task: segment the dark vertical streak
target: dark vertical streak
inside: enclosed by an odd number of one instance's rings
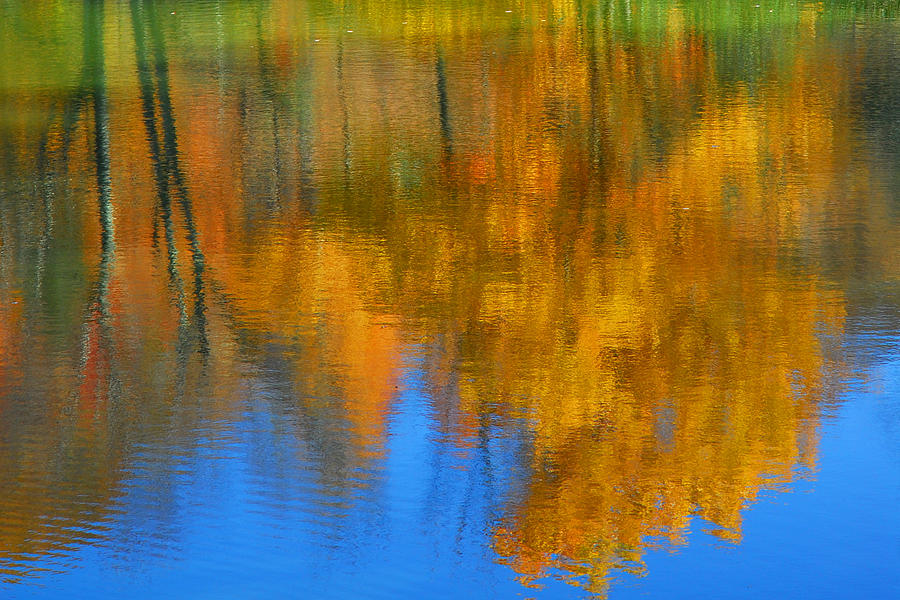
[[[443,147],[448,154],[452,154],[453,147],[452,133],[450,122],[448,101],[445,63],[442,49],[438,47],[436,53],[436,60],[435,64],[437,92],[439,108],[439,115],[441,135]]]
[[[298,140],[298,150],[300,165],[299,186],[300,184],[299,195],[304,207],[311,213],[316,213],[316,191],[313,178],[314,168],[312,157],[313,153],[312,134],[312,115],[307,103],[311,95],[307,81],[312,77],[306,72],[297,78],[298,86],[296,103],[298,107],[297,118]]]
[[[175,187],[175,196],[182,211],[187,232],[186,236],[192,258],[195,305],[194,316],[197,327],[200,352],[205,355],[209,353],[209,344],[207,335],[205,290],[204,283],[205,259],[201,249],[191,201],[183,172],[180,166],[176,129],[171,102],[169,83],[169,72],[164,38],[160,27],[158,15],[154,13],[149,17],[149,29],[153,43],[154,64],[157,81],[157,93],[163,132],[163,149],[166,167]]]
[[[339,105],[342,117],[342,128],[344,167],[345,186],[349,186],[349,178],[351,166],[351,139],[349,123],[349,114],[345,89],[343,72],[344,68],[344,54],[343,37],[341,34],[338,39],[337,50],[337,62],[336,66],[337,74],[337,86]]]
[[[598,130],[599,111],[597,106],[599,99],[599,85],[600,77],[596,44],[596,33],[594,25],[594,10],[589,10],[587,15],[588,25],[585,29],[585,33],[588,37],[588,59],[590,94],[590,122],[589,137],[591,166],[597,170],[600,165]]]
[[[44,269],[46,258],[53,237],[54,223],[54,204],[53,199],[56,189],[55,162],[53,152],[48,149],[55,115],[43,135],[39,147],[36,164],[39,180],[38,194],[40,198],[43,216],[43,224],[38,249],[35,287],[38,298],[42,297],[44,282]],[[82,86],[65,101],[62,111],[61,125],[62,129],[62,144],[59,152],[61,165],[67,170],[68,166],[68,152],[75,126],[85,101],[85,85],[90,86],[90,79],[94,74],[86,70],[82,74]]]
[[[114,346],[110,320],[111,314],[109,297],[111,273],[115,257],[115,243],[111,175],[111,158],[108,103],[104,65],[103,30],[104,0],[88,0],[84,6],[83,36],[84,42],[84,89],[91,97],[94,116],[94,136],[93,143],[100,229],[101,252],[96,283],[86,317],[81,370],[84,377],[90,361],[96,361],[103,369],[102,382],[106,388],[98,388],[92,393],[97,395],[96,401],[104,398],[120,384],[111,367]],[[115,408],[109,405],[108,410]]]
[[[169,279],[175,293],[175,303],[179,311],[180,323],[184,326],[187,321],[187,313],[183,283],[178,270],[177,252],[171,207],[171,199],[168,174],[162,156],[156,119],[151,65],[148,59],[142,15],[142,4],[137,0],[131,0],[130,4],[132,25],[134,34],[137,72],[142,104],[142,115],[145,126],[159,202],[153,220],[161,219],[166,244],[167,268]]]
[[[274,201],[279,204],[282,196],[283,174],[281,143],[279,130],[278,99],[273,79],[272,59],[264,41],[262,31],[262,15],[260,10],[257,14],[256,30],[257,36],[257,56],[261,87],[261,91],[265,100],[271,107],[273,139],[273,169],[274,173],[273,196]]]
[[[49,128],[44,132],[39,147],[36,164],[38,175],[38,188],[37,192],[41,202],[43,222],[41,229],[36,264],[35,290],[38,300],[42,298],[43,293],[45,264],[54,224],[53,215],[53,199],[54,185],[48,149],[49,137]]]
[[[86,95],[86,90],[83,89],[78,91],[70,101],[63,112],[62,123],[62,140],[59,156],[62,166],[68,168],[68,152],[73,138],[75,127],[78,121],[81,112],[85,105]],[[87,77],[87,73],[85,72],[82,77],[84,81]]]
[[[114,229],[111,187],[109,120],[103,54],[103,0],[89,0],[85,5],[84,19],[85,41],[84,47],[86,72],[92,97],[94,114],[94,143],[101,237],[102,267],[107,266],[112,259],[114,250]]]

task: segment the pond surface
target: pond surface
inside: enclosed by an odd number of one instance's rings
[[[900,591],[900,8],[894,1],[558,0],[542,3],[489,0],[183,2],[0,2],[0,594],[5,598],[109,597],[258,598],[899,597]]]

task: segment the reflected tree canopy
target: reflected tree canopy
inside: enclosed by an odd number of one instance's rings
[[[354,535],[339,523],[350,510],[377,510],[393,418],[412,369],[423,382],[435,452],[465,456],[464,466],[498,487],[513,460],[515,485],[490,500],[496,513],[485,544],[528,585],[552,572],[602,596],[621,572],[641,574],[645,548],[682,545],[696,515],[722,540],[740,542],[742,514],[764,489],[782,489],[815,471],[819,430],[856,365],[840,350],[848,313],[858,305],[861,279],[898,281],[896,165],[866,160],[896,143],[896,69],[873,63],[861,40],[885,41],[897,28],[850,34],[832,27],[837,18],[870,18],[882,3],[777,4],[762,20],[752,4],[656,1],[595,3],[559,0],[507,14],[503,3],[289,2],[93,2],[54,11],[17,1],[0,6],[0,39],[19,64],[0,61],[0,481],[5,522],[0,534],[0,565],[6,578],[23,578],[30,561],[113,535],[105,524],[119,511],[129,476],[153,477],[151,522],[163,527],[178,510],[171,481],[179,465],[249,414],[267,415],[277,439],[254,440],[287,464],[301,456],[313,467],[315,506],[334,519],[334,536]],[[518,440],[512,460],[489,442],[494,435]],[[260,452],[259,472],[274,467]]]

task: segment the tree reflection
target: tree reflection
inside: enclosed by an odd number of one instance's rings
[[[816,9],[792,7],[779,17],[798,34],[776,48],[745,12],[683,2],[534,5],[501,25],[485,16],[497,3],[458,11],[430,4],[409,17],[396,3],[333,7],[329,3],[217,5],[216,69],[205,64],[202,18],[168,29],[164,3],[129,0],[131,41],[104,45],[104,16],[119,14],[98,0],[84,4],[82,72],[75,90],[40,100],[53,116],[4,146],[0,262],[5,281],[29,279],[12,271],[36,269],[36,294],[4,283],[1,327],[3,412],[24,389],[40,388],[49,401],[28,403],[28,433],[11,431],[20,414],[3,413],[3,435],[10,445],[2,480],[23,482],[7,497],[22,526],[0,542],[5,558],[81,542],[44,530],[45,547],[29,543],[45,517],[66,511],[68,523],[101,521],[140,452],[153,458],[150,494],[163,522],[172,517],[176,462],[225,427],[253,439],[260,478],[286,495],[295,476],[284,464],[313,465],[315,509],[334,516],[339,531],[352,511],[375,511],[400,388],[412,370],[425,381],[431,487],[424,512],[476,529],[478,487],[493,519],[486,544],[529,585],[553,571],[601,595],[621,571],[640,574],[647,546],[684,544],[694,516],[703,517],[720,539],[740,541],[742,512],[764,488],[783,486],[815,466],[817,432],[848,368],[831,345],[842,336],[847,299],[840,269],[825,268],[841,248],[852,246],[859,259],[850,270],[888,263],[888,238],[855,244],[845,236],[883,225],[884,199],[862,185],[882,175],[854,158],[854,88],[861,56],[850,47],[838,69],[827,46],[815,43]],[[9,209],[15,171],[35,171],[41,210]],[[469,469],[460,506],[441,506],[445,473],[460,463]],[[75,368],[58,357],[49,376],[30,367],[26,357],[77,353]],[[59,508],[29,501],[58,488],[73,496]],[[105,67],[112,63],[136,67],[136,81]],[[52,297],[61,270],[76,282]],[[722,27],[737,27],[736,47],[723,43]],[[76,408],[65,404],[73,381],[80,383]],[[891,129],[879,113],[878,131]]]

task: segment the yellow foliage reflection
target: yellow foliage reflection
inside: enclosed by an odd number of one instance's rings
[[[186,34],[160,25],[165,10],[139,2],[104,9],[119,38],[103,40],[110,106],[106,130],[85,102],[87,84],[57,98],[0,80],[16,99],[10,107],[41,106],[51,116],[36,125],[17,118],[0,123],[17,149],[2,157],[4,171],[35,173],[22,187],[45,202],[41,211],[6,211],[0,236],[0,267],[32,289],[0,287],[0,391],[38,386],[45,378],[22,358],[30,352],[54,354],[53,375],[26,433],[9,434],[9,446],[29,464],[0,463],[17,526],[0,531],[0,556],[11,559],[64,546],[50,534],[45,545],[30,542],[53,509],[28,502],[69,481],[72,498],[90,498],[91,515],[70,504],[65,528],[106,514],[137,447],[162,432],[189,447],[192,428],[241,418],[251,392],[269,385],[284,392],[276,409],[298,415],[296,437],[318,448],[324,493],[349,498],[386,456],[392,407],[411,355],[421,355],[438,426],[459,447],[474,447],[490,418],[506,418],[529,444],[524,497],[506,507],[489,540],[496,554],[532,585],[553,569],[602,595],[619,569],[640,574],[647,545],[684,543],[693,516],[708,520],[719,538],[740,541],[742,512],[763,489],[792,481],[798,469],[815,469],[818,426],[847,369],[829,346],[843,331],[847,300],[840,281],[828,276],[826,248],[861,220],[877,221],[881,208],[860,216],[860,203],[882,206],[854,130],[853,96],[860,57],[817,43],[817,13],[803,8],[779,15],[797,36],[759,65],[748,65],[717,44],[716,27],[682,5],[644,2],[628,25],[567,0],[502,20],[494,5],[447,12],[432,3],[417,11],[377,2],[353,10],[326,3],[274,2],[271,10],[231,5],[214,36],[184,6]],[[116,248],[104,245],[96,213],[99,130],[109,131]],[[747,43],[761,44],[767,33],[754,30]],[[28,330],[31,320],[51,323],[37,333]],[[80,71],[64,61],[66,82]],[[871,248],[883,264],[891,249]]]

